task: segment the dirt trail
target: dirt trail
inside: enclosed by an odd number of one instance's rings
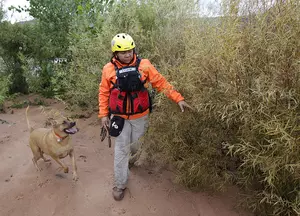
[[[110,149],[106,143],[100,143],[99,136],[99,127],[96,114],[87,119],[80,119],[80,131],[71,138],[75,148],[76,157],[78,168],[79,181],[75,184],[72,183],[72,171],[67,174],[57,170],[59,166],[53,161],[49,166],[41,160],[39,164],[44,170],[37,172],[31,160],[32,154],[28,144],[29,134],[25,118],[25,108],[20,109],[14,109],[14,114],[0,114],[0,119],[5,120],[0,122],[0,216],[111,216],[115,215],[132,216],[145,216],[149,215],[168,216],[242,216],[247,215],[234,209],[234,198],[228,194],[212,197],[202,193],[192,193],[172,183],[172,173],[168,171],[158,172],[142,167],[136,167],[131,170],[129,182],[129,188],[126,192],[124,200],[120,202],[113,201],[111,190],[113,182],[113,145]],[[29,113],[31,124],[34,128],[43,126],[46,118],[41,113],[40,109],[36,106],[31,106]],[[72,169],[69,158],[65,158],[63,161]],[[52,107],[62,108],[62,105],[54,103]]]

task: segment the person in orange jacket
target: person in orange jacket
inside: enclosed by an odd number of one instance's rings
[[[115,185],[113,188],[113,196],[115,200],[122,200],[124,196],[124,190],[126,190],[129,173],[130,156],[137,153],[139,146],[139,138],[143,136],[148,126],[148,117],[151,110],[151,99],[147,88],[150,84],[159,92],[164,92],[165,95],[179,105],[183,113],[185,107],[192,108],[184,101],[184,97],[178,92],[172,86],[155,68],[148,59],[139,59],[135,51],[135,43],[131,36],[125,33],[119,33],[111,40],[111,47],[113,54],[112,60],[103,67],[101,81],[99,87],[99,117],[103,126],[109,128],[110,135],[115,137],[114,170]]]

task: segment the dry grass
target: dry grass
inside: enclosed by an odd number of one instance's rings
[[[300,210],[299,191],[299,137],[299,68],[300,46],[299,42],[300,30],[299,25],[300,5],[295,1],[289,1],[285,3],[278,2],[269,10],[247,18],[234,15],[235,10],[225,17],[220,18],[217,27],[203,21],[193,20],[183,20],[172,29],[166,29],[166,34],[178,39],[177,44],[184,44],[183,48],[178,49],[178,56],[175,50],[163,50],[159,56],[170,52],[173,56],[165,55],[158,62],[161,70],[194,107],[197,111],[182,115],[176,106],[163,98],[157,98],[157,109],[151,119],[152,128],[147,135],[146,144],[149,153],[161,152],[167,160],[176,166],[178,171],[177,181],[193,189],[223,189],[227,183],[235,183],[252,195],[247,201],[248,206],[258,213],[268,215],[297,215]],[[176,57],[172,62],[165,59]]]

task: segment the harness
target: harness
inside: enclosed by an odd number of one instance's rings
[[[116,74],[116,83],[111,82],[113,86],[110,92],[109,103],[109,110],[110,114],[114,114],[131,115],[144,112],[149,108],[151,112],[151,99],[148,90],[144,86],[147,80],[141,81],[141,75],[138,70],[141,60],[140,58],[137,58],[136,65],[134,66],[126,66],[119,69],[116,64],[112,62],[115,68]]]

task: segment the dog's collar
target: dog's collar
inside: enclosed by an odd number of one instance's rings
[[[53,131],[55,136],[56,136],[57,140],[57,142],[62,142],[65,138],[69,136],[70,135],[67,135],[63,137],[56,133],[54,132],[56,131]]]

